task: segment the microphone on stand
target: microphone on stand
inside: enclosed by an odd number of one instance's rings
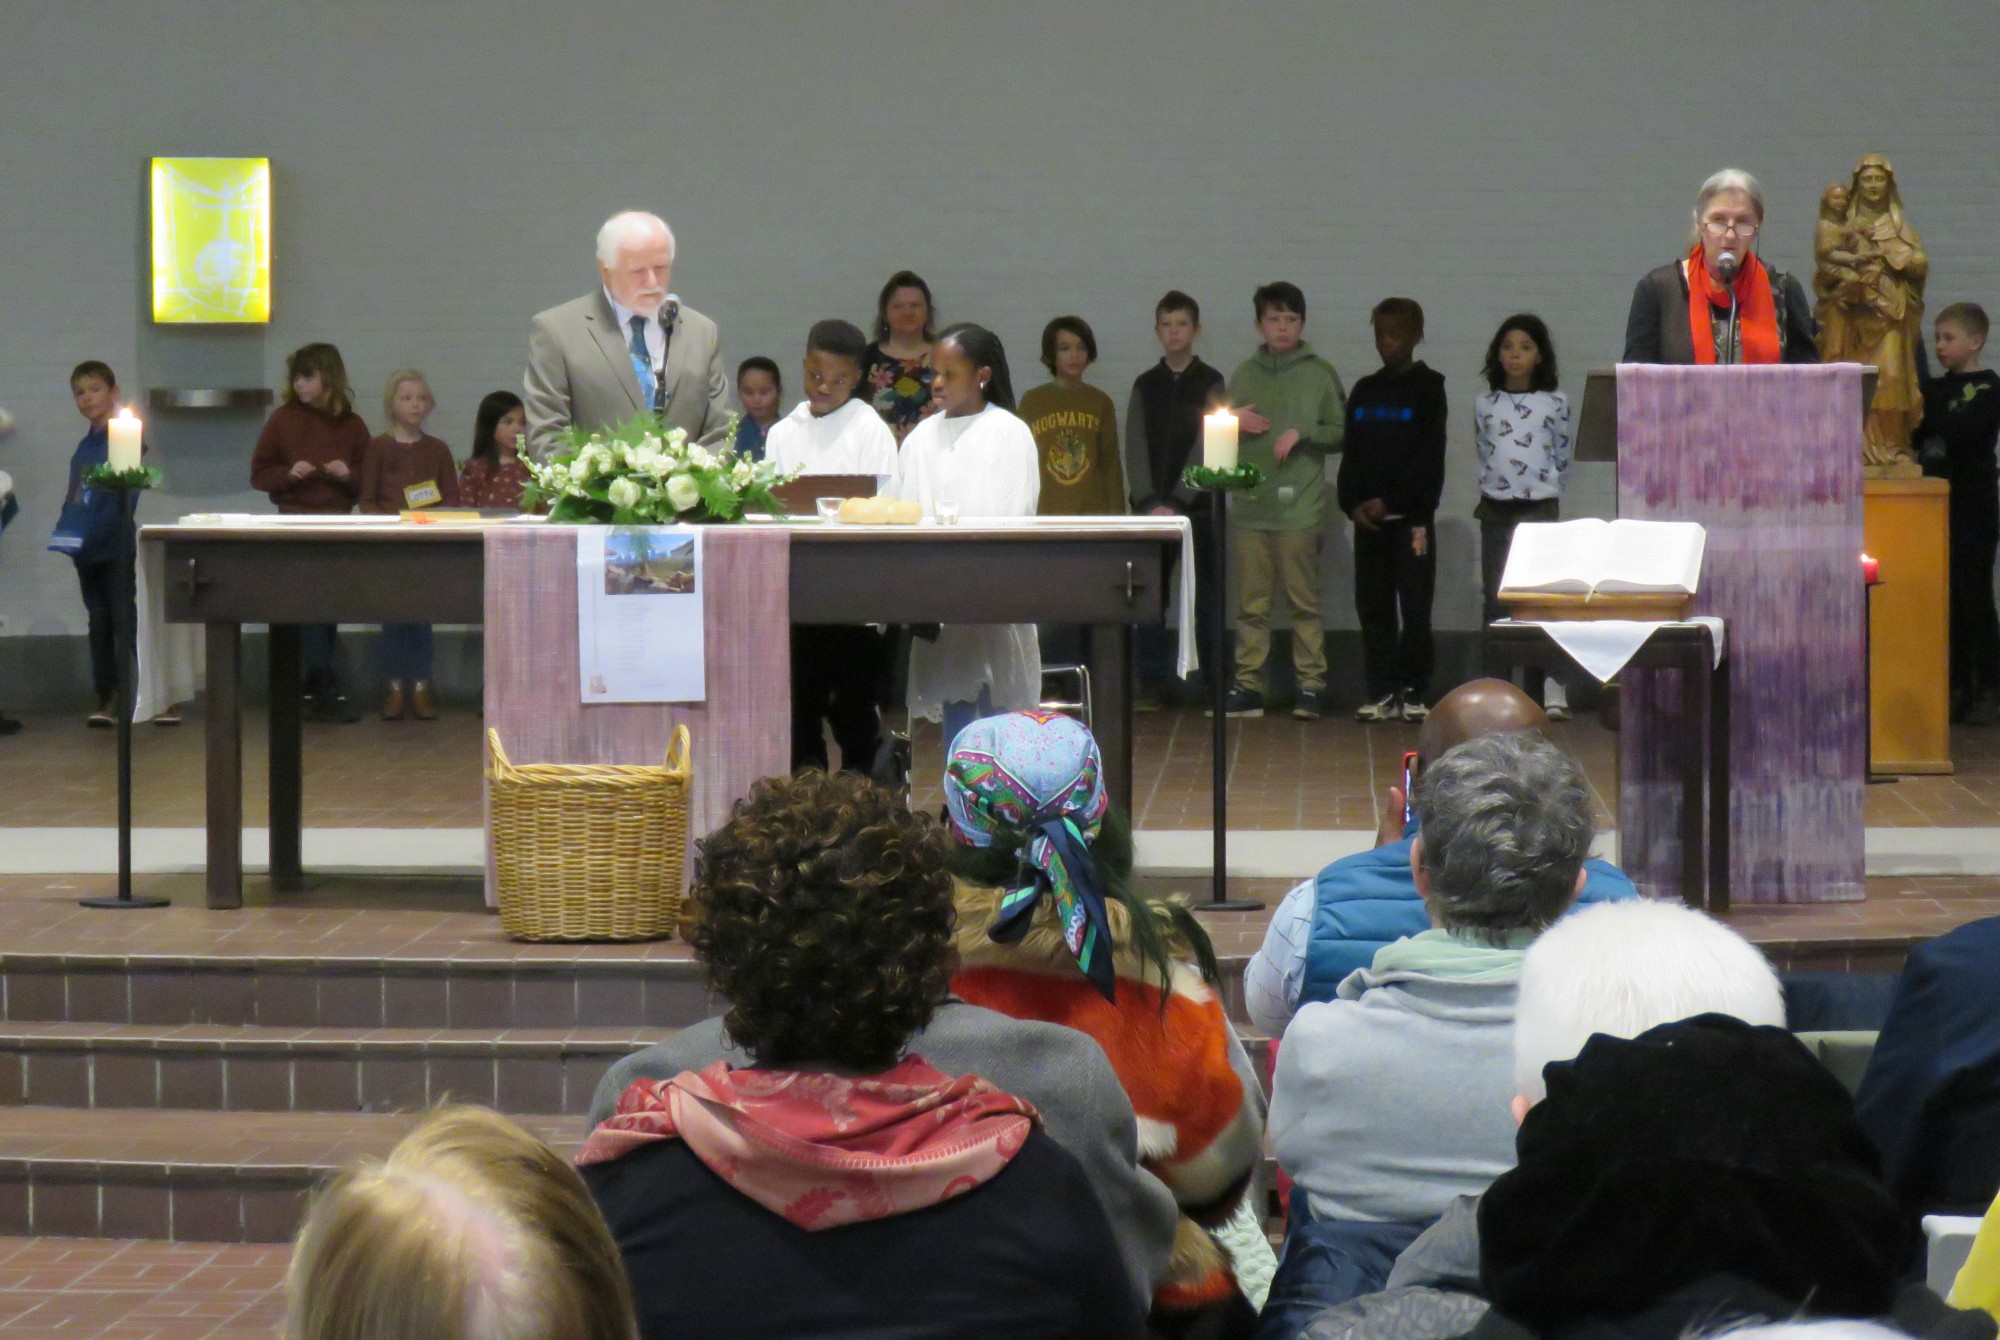
[[[653,411],[657,415],[665,416],[667,397],[667,369],[677,322],[679,305],[677,300],[669,299],[663,306],[658,316],[663,332],[662,353],[659,372],[656,382]]]
[[[1716,271],[1730,291],[1730,308],[1725,345],[1725,356],[1721,361],[1726,364],[1735,364],[1738,360],[1738,301],[1732,284],[1741,265],[1741,258],[1733,252],[1724,251],[1717,259]]]

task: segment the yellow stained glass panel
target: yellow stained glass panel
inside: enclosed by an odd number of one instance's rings
[[[157,323],[266,323],[271,312],[270,165],[267,158],[154,158],[151,175],[152,314]]]

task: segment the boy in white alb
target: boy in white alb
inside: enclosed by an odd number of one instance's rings
[[[804,475],[873,475],[882,494],[892,493],[897,471],[897,445],[893,434],[870,403],[856,397],[867,342],[859,329],[848,322],[828,319],[810,328],[803,368],[804,402],[768,429],[764,457],[781,470]],[[793,767],[830,767],[824,734],[830,725],[844,771],[867,774],[873,771],[880,744],[880,703],[885,695],[889,671],[884,635],[870,626],[794,623],[792,630]]]
[[[796,470],[805,475],[875,475],[882,493],[891,493],[897,462],[897,443],[891,430],[869,403],[854,396],[860,382],[860,361],[867,345],[859,329],[846,321],[830,320],[815,324],[809,333],[804,365],[805,401],[769,428],[766,438],[766,459],[785,471]]]

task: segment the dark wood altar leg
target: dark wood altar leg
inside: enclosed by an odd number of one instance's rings
[[[1681,889],[1684,905],[1699,909],[1706,901],[1704,814],[1706,810],[1705,777],[1705,740],[1699,731],[1684,731],[1681,736]],[[1680,671],[1684,703],[1692,704],[1699,699],[1707,709],[1708,666],[1701,661],[1702,648],[1696,643]]]
[[[242,780],[240,662],[241,625],[233,622],[211,622],[206,625],[206,694],[207,906],[214,909],[236,909],[242,906]]]
[[[300,680],[300,628],[294,624],[271,624],[268,634],[269,686],[268,790],[269,868],[274,891],[296,891],[302,887],[301,840],[302,818],[302,742]]]
[[[1104,624],[1091,627],[1086,652],[1091,680],[1093,730],[1104,761],[1106,790],[1112,801],[1121,807],[1136,827],[1137,815],[1132,812],[1133,776],[1132,743],[1132,628],[1126,624]]]
[[[1710,831],[1710,892],[1707,909],[1716,914],[1730,909],[1731,861],[1730,835],[1732,819],[1731,790],[1731,662],[1726,658],[1709,674],[1709,716],[1710,728],[1708,800]]]

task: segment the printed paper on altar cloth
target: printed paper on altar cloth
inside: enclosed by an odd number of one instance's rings
[[[694,527],[588,527],[577,531],[578,650],[580,695],[582,703],[702,702],[706,697],[701,529]]]

